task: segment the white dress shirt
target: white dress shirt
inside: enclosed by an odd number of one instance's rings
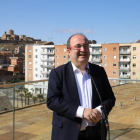
[[[84,108],[88,108],[92,109],[92,88],[91,79],[89,75],[88,75],[86,71],[84,71],[83,75],[80,70],[72,63],[72,65],[76,81],[78,90],[79,97],[81,105],[82,106],[79,106],[76,113],[76,117],[82,118],[81,130],[80,128],[81,132],[83,129],[84,131],[86,127],[88,126],[92,126],[96,125],[94,123],[90,123],[87,119],[85,119],[84,120],[83,115]],[[100,106],[99,106],[95,109],[97,109],[101,112]],[[89,64],[87,64],[88,69],[89,68]]]

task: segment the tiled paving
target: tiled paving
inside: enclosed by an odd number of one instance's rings
[[[115,107],[114,107],[109,116],[110,130],[111,136],[111,140],[139,140],[140,138],[140,84],[126,84],[128,85],[118,86],[113,88],[113,90],[117,99]],[[52,116],[52,111],[51,111],[47,108],[45,104],[35,106],[28,108],[16,111],[15,112],[15,140],[50,140],[51,138],[51,132],[52,124],[51,126]],[[8,112],[10,113],[0,114],[0,140],[12,140],[13,138],[13,133],[12,135],[13,127],[13,112]],[[118,106],[120,101],[121,103],[122,101],[122,106]],[[136,101],[132,100],[135,96],[136,97]]]

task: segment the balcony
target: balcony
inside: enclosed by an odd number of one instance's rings
[[[42,77],[39,79],[44,80],[49,79],[49,77]]]
[[[41,54],[44,55],[54,55],[54,52],[42,52],[41,50]]]
[[[120,59],[119,62],[130,62],[130,59]]]
[[[129,51],[119,51],[119,54],[131,54],[131,53],[130,49]]]
[[[27,85],[31,85],[31,83],[33,87],[35,83],[41,83],[49,80],[39,80],[41,81],[36,81],[21,83],[17,83],[6,85],[0,85],[0,103],[1,107],[7,108],[7,110],[0,110],[0,121],[1,119],[0,128],[0,140],[4,139],[7,140],[14,140],[18,139],[23,140],[38,139],[43,140],[41,139],[49,140],[51,139],[52,121],[52,116],[53,112],[46,107],[46,102],[41,99],[41,103],[39,98],[34,102],[32,98],[29,98],[29,104],[26,97],[26,106],[25,103],[25,97],[23,96],[21,101],[20,94],[24,94],[22,87]],[[139,140],[140,126],[139,117],[140,115],[139,110],[140,106],[139,99],[137,100],[139,97],[140,84],[140,80],[135,80],[125,79],[127,80],[119,79],[109,79],[111,83],[117,84],[112,89],[116,97],[116,103],[113,109],[110,113],[108,119],[109,117],[110,131],[110,139],[113,140],[117,139],[124,140],[132,139]],[[40,90],[39,86],[38,89],[36,87],[36,91],[31,92],[34,97],[38,95],[37,91],[39,91],[42,96],[42,93],[45,100],[47,95],[43,95],[43,90]],[[22,90],[18,93],[15,91],[19,88]],[[9,103],[11,104],[10,108],[6,105]],[[134,97],[137,97],[135,102]],[[46,86],[47,88],[47,84],[42,87]],[[122,104],[120,107],[120,102]],[[133,115],[133,120],[131,119]],[[112,81],[115,80],[116,82]],[[30,90],[30,88],[27,89]]]
[[[41,64],[41,67],[48,68],[49,68],[53,69],[54,67],[54,65],[47,65]]]
[[[119,67],[119,71],[130,71],[130,66],[129,68],[125,67]]]
[[[94,52],[90,52],[91,55],[101,55],[101,52],[100,51],[96,52],[98,51]]]
[[[130,75],[119,75],[119,78],[122,79],[129,79],[130,77]]]
[[[101,59],[91,59],[90,62],[101,62]]]
[[[33,101],[33,99],[29,97],[29,105],[26,97],[26,106],[25,103],[25,98],[23,95],[22,100],[20,94],[25,94],[22,87],[29,85],[28,86],[30,91],[30,85],[34,86],[35,83],[41,83],[49,80],[39,80],[41,81],[36,81],[21,83],[17,83],[4,85],[0,85],[0,99],[1,107],[5,109],[0,111],[0,116],[1,120],[0,127],[0,140],[25,140],[38,139],[43,140],[41,139],[49,140],[51,139],[52,121],[53,112],[46,107],[46,101],[43,101],[43,99],[38,99]],[[116,103],[113,109],[108,116],[109,120],[110,128],[110,139],[113,140],[117,139],[124,140],[134,139],[137,140],[139,139],[140,127],[139,117],[140,115],[139,110],[140,106],[139,99],[137,100],[139,98],[140,84],[140,80],[128,79],[123,80],[121,79],[109,79],[111,84],[117,84],[112,89],[116,97]],[[45,100],[47,95],[43,94],[43,90],[40,90],[40,87],[34,91],[30,93],[35,97],[38,95],[37,91],[40,92],[38,97],[42,97],[42,93]],[[16,90],[19,89],[18,88],[22,90],[18,94]],[[9,103],[12,105],[8,108],[7,104]],[[42,87],[46,86],[47,88],[47,83]],[[136,97],[136,101],[135,102],[134,97]],[[116,82],[112,81],[115,80]],[[122,105],[119,104],[122,103]],[[132,119],[133,116],[133,121]]]
[[[41,71],[42,74],[50,74],[50,71]]]
[[[54,58],[41,58],[41,61],[45,61],[50,62],[54,61]]]

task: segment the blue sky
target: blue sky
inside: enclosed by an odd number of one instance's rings
[[[0,0],[0,36],[4,35],[3,34],[5,30],[8,34],[9,29],[13,29],[15,34],[20,35],[25,35],[28,37],[32,37],[36,39],[40,39],[43,41],[48,41],[52,40],[56,45],[61,44],[65,44],[70,35],[74,33],[81,32],[83,33],[90,39],[96,40],[98,44],[109,43],[128,43],[135,42],[140,39],[140,0]]]

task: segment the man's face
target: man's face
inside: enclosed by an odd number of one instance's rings
[[[79,45],[79,44],[81,45],[87,45],[88,43],[88,42],[84,36],[80,35],[77,35],[73,36],[70,40],[70,47],[73,47],[72,49],[68,49],[67,51],[71,59],[71,62],[74,64],[76,65],[74,66],[85,65],[89,62],[88,61],[90,55],[89,48],[84,48],[83,46],[79,49],[77,49],[74,47],[72,46]]]

